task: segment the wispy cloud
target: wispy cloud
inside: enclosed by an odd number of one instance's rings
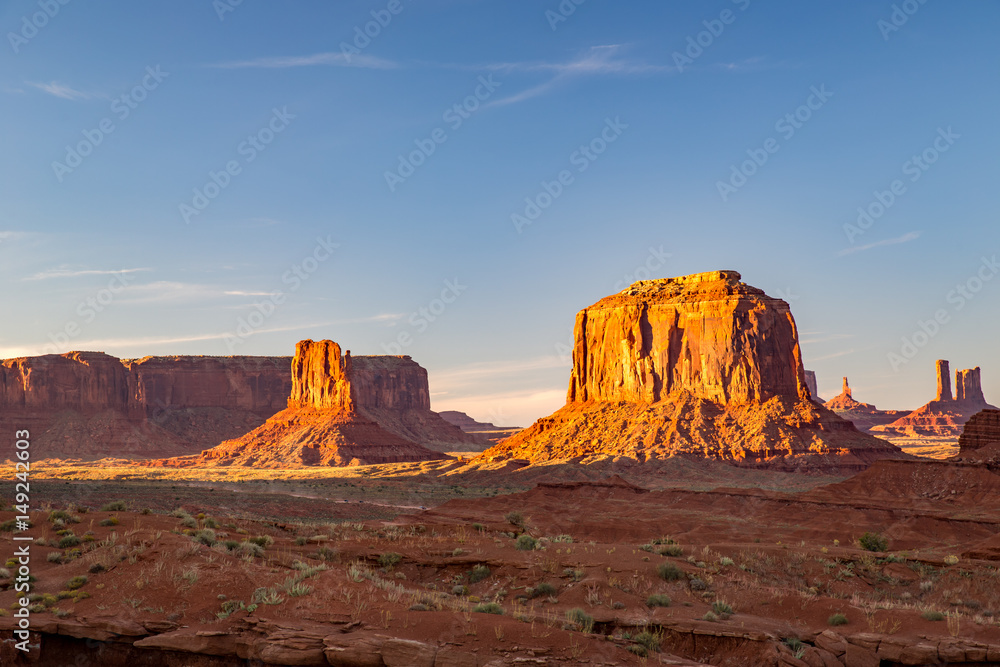
[[[649,64],[620,57],[621,45],[594,46],[578,57],[568,61],[554,62],[537,61],[527,62],[509,62],[495,63],[478,66],[460,66],[464,68],[486,70],[508,73],[519,72],[545,72],[553,74],[552,78],[540,84],[491,102],[484,106],[493,107],[514,104],[543,95],[565,82],[578,77],[600,75],[629,75],[653,73],[669,73],[677,70],[671,66]]]
[[[150,271],[150,268],[135,268],[115,270],[75,270],[68,267],[64,266],[54,269],[43,271],[22,279],[22,281],[33,281],[60,278],[72,278],[93,275],[103,275],[128,274],[146,271]],[[2,233],[0,233],[0,238],[2,238]]]
[[[94,96],[92,94],[76,90],[67,85],[53,81],[49,83],[31,82],[25,82],[29,85],[51,95],[64,99],[71,100],[76,100],[89,99]]]
[[[247,60],[216,63],[207,66],[222,69],[243,69],[247,68],[270,69],[275,69],[320,66],[350,67],[372,69],[393,69],[400,66],[395,62],[377,57],[365,55],[355,55],[349,56],[343,53],[335,52],[325,52],[302,56],[289,56],[265,57]]]
[[[865,245],[847,248],[837,253],[838,256],[843,256],[854,253],[869,250],[878,247],[901,244],[915,240],[921,236],[922,232],[917,231],[908,233],[896,238],[882,240]]]

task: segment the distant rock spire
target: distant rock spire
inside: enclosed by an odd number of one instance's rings
[[[949,361],[945,360],[939,360],[936,362],[937,374],[937,390],[936,401],[952,401],[953,397],[951,384],[950,369]]]
[[[843,377],[843,382],[842,395],[852,399],[852,394],[847,377]]]

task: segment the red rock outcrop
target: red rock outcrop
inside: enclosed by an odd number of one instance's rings
[[[880,411],[874,405],[861,402],[854,399],[848,382],[848,378],[844,376],[842,393],[824,404],[826,408],[830,409],[843,418],[850,421],[861,430],[868,431],[875,426],[892,422],[909,413],[905,411]]]
[[[151,357],[135,360],[124,360],[99,352],[72,352],[65,354],[0,360],[0,429],[10,432],[27,428],[32,434],[33,458],[70,458],[93,459],[107,457],[137,458],[176,455],[195,452],[251,429],[282,408],[290,387],[289,357],[201,357],[195,356]]]
[[[596,456],[626,456],[641,460],[679,455],[717,458],[741,465],[797,469],[858,470],[880,458],[905,458],[901,451],[889,443],[859,432],[853,425],[812,401],[805,379],[795,322],[786,303],[742,282],[736,271],[719,271],[669,279],[642,281],[581,311],[576,318],[573,365],[566,407],[487,451],[483,457],[528,459],[533,461]]]
[[[423,437],[431,433],[454,444],[474,439],[429,410],[429,394],[426,371],[407,356],[369,357],[353,358],[334,341],[299,341],[291,364],[292,374],[291,389],[286,408],[249,433],[202,452],[200,456],[162,461],[161,465],[241,465],[267,467],[288,467],[318,465],[359,465],[445,459],[446,455],[422,446]]]
[[[970,418],[981,410],[998,408],[987,403],[983,394],[981,382],[981,371],[979,367],[957,371],[955,398],[951,398],[951,388],[948,361],[939,360],[936,364],[937,376],[937,392],[935,400],[890,423],[872,428],[872,432],[891,436],[926,437],[957,437],[961,435],[963,427]]]
[[[974,414],[965,425],[959,440],[960,450],[958,455],[963,457],[989,446],[1000,444],[1000,410],[986,409]]]

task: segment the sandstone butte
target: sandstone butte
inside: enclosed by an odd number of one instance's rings
[[[980,367],[956,371],[956,383],[954,395],[952,391],[949,361],[939,360],[936,362],[937,378],[937,393],[935,399],[925,405],[890,423],[872,428],[872,432],[892,436],[912,436],[957,437],[961,435],[965,423],[978,412],[985,409],[998,409],[986,402],[982,388]]]
[[[437,442],[477,444],[482,441],[450,424],[431,411],[426,370],[407,356],[352,357],[334,341],[299,341],[291,366],[291,388],[286,408],[252,431],[194,456],[158,461],[156,465],[179,466],[204,466],[237,465],[280,468],[303,466],[341,466],[438,460],[450,457],[422,445],[429,433]]]
[[[288,357],[248,357],[169,356],[121,359],[99,352],[73,352],[62,354],[0,360],[0,429],[7,433],[27,428],[32,434],[32,458],[77,458],[86,460],[108,457],[141,458],[176,455],[197,452],[260,425],[269,416],[282,408],[291,384]]]
[[[0,360],[0,429],[8,433],[27,428],[32,434],[32,459],[65,458],[91,460],[109,457],[138,459],[192,455],[253,430],[286,407],[292,388],[291,357],[229,356],[153,356],[140,359],[121,359],[99,352],[72,352],[64,354]],[[442,449],[481,449],[489,442],[454,429],[430,411],[426,371],[408,358],[356,357],[361,402],[369,417],[400,437]]]
[[[482,460],[525,459],[532,461],[602,457],[629,457],[640,461],[674,456],[707,457],[743,466],[787,470],[848,472],[862,469],[880,458],[910,458],[888,442],[858,431],[853,425],[812,400],[805,377],[794,319],[787,303],[742,282],[736,271],[718,271],[675,278],[641,281],[579,312],[575,320],[573,362],[566,406],[483,453]]]
[[[859,429],[867,431],[876,426],[892,422],[909,413],[908,411],[900,411],[892,410],[886,411],[878,410],[874,405],[861,402],[854,399],[847,377],[843,377],[843,388],[841,394],[825,403],[825,407],[833,411],[841,417],[850,421]]]

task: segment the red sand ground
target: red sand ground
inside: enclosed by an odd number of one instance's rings
[[[257,659],[259,665],[397,665],[620,664],[805,665],[987,664],[1000,658],[1000,476],[980,466],[939,463],[883,462],[848,480],[797,494],[753,489],[647,491],[620,480],[541,484],[525,493],[457,500],[392,521],[328,524],[205,517],[167,515],[71,510],[69,519],[36,511],[30,533],[47,543],[33,547],[32,574],[37,577],[33,643],[42,645],[34,663],[17,656],[9,643],[0,644],[0,664],[66,665],[81,655],[98,665],[234,665]],[[886,536],[890,553],[871,553],[854,544],[867,530]],[[0,606],[9,614],[16,596],[3,579]],[[87,576],[80,599],[75,600],[68,584],[74,576]],[[55,546],[65,529],[82,538],[80,545]],[[522,533],[539,540],[534,550],[517,549]],[[669,596],[669,607],[648,607],[651,595]],[[705,621],[706,614],[725,603],[733,612]],[[675,581],[657,576],[664,564],[677,568]],[[10,532],[0,538],[2,554],[14,551]],[[6,637],[15,619],[3,614],[0,625]],[[831,615],[844,613],[846,625],[829,626]],[[947,613],[945,620],[925,620],[928,611]],[[498,615],[476,606],[492,602]],[[581,609],[580,624],[566,616]],[[243,543],[259,536],[260,549]],[[14,514],[0,511],[0,523]]]

